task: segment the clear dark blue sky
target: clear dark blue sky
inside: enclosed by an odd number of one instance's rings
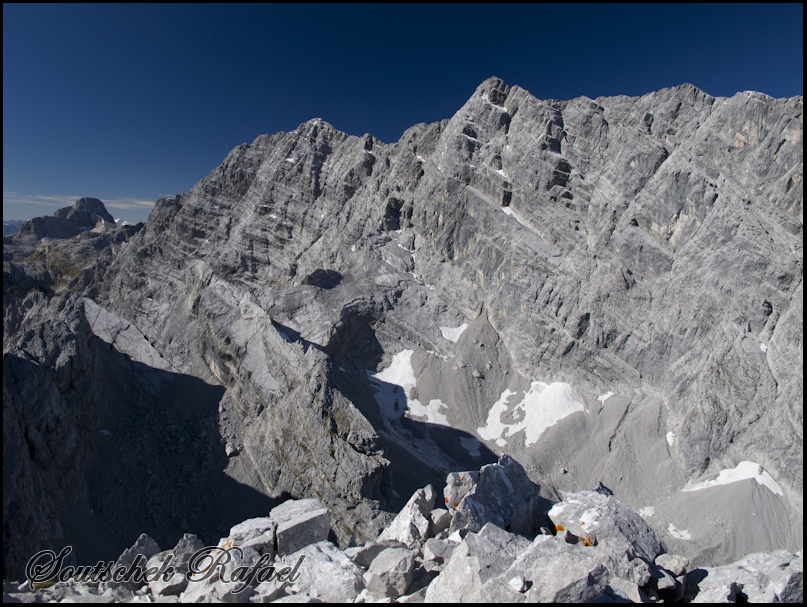
[[[638,95],[689,81],[713,96],[730,96],[742,90],[757,90],[778,98],[803,95],[803,8],[802,4],[634,5],[512,5],[508,4],[390,5],[3,5],[3,213],[6,220],[48,214],[82,196],[101,197],[114,215],[131,221],[145,219],[155,198],[186,191],[222,161],[232,148],[261,134],[292,130],[311,117],[321,117],[351,135],[370,133],[386,142],[395,142],[409,125],[451,117],[484,79],[494,74],[540,98],[569,99],[577,96]]]

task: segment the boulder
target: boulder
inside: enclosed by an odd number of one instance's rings
[[[450,528],[452,532],[462,528],[477,532],[487,523],[491,523],[501,528],[531,537],[535,536],[544,522],[545,514],[552,504],[549,498],[556,497],[551,489],[543,489],[531,481],[521,465],[508,455],[502,455],[497,463],[482,467],[477,481],[460,501],[453,514]],[[468,485],[452,485],[451,494],[458,494]]]
[[[602,596],[609,581],[609,575],[607,567],[608,556],[601,553],[594,547],[567,543],[561,538],[541,535],[527,549],[522,552],[507,569],[482,586],[479,595],[481,600],[496,602],[511,602],[516,600],[534,602],[591,603]]]
[[[240,545],[249,540],[264,534],[268,531],[274,532],[277,526],[276,521],[269,517],[247,519],[231,528],[228,536],[232,541],[233,545]],[[279,517],[282,512],[282,510],[278,512]]]
[[[430,537],[435,537],[442,532],[450,528],[451,516],[448,510],[441,508],[434,508],[431,512],[429,516],[430,521],[429,532],[428,531]]]
[[[307,546],[282,558],[277,564],[277,568],[291,567],[289,591],[294,594],[300,594],[327,602],[352,602],[365,587],[364,577],[361,569],[341,550],[329,541],[321,541]]]
[[[277,550],[280,555],[290,554],[308,545],[326,540],[329,534],[331,517],[330,511],[316,498],[296,500],[288,500],[277,506],[270,511],[270,517],[277,525],[276,530]]]
[[[442,540],[434,538],[429,538],[423,548],[423,557],[424,561],[435,561],[438,563],[443,563],[449,560],[457,544],[447,540]]]
[[[557,531],[566,530],[581,538],[587,538],[593,543],[607,542],[609,546],[617,550],[624,550],[630,559],[637,555],[651,563],[664,551],[662,542],[641,516],[636,512],[613,497],[596,491],[584,491],[576,493],[563,494],[563,501],[554,505],[549,511],[549,516]]]
[[[274,548],[275,544],[277,524],[271,517],[261,517],[246,520],[231,528],[228,536],[233,546],[240,546],[249,547],[255,550],[262,555],[274,556],[275,552]]]
[[[460,503],[465,496],[472,492],[479,478],[479,471],[466,471],[464,472],[454,472],[447,475],[444,491],[444,502],[446,506],[451,512],[456,511]]]
[[[689,560],[683,556],[667,554],[661,554],[655,558],[655,564],[671,573],[674,577],[679,577],[685,574],[689,565]]]
[[[273,602],[285,595],[285,589],[288,585],[288,582],[284,580],[282,581],[274,579],[261,582],[255,588],[255,594],[250,598],[250,602],[255,603],[264,603]]]
[[[647,603],[651,602],[650,597],[635,583],[629,580],[617,577],[611,577],[605,590],[605,596],[608,600],[602,602],[617,602],[622,603],[626,602],[641,603]]]
[[[757,553],[751,554],[734,563],[723,566],[698,569],[690,572],[687,577],[686,595],[695,603],[716,603],[737,602],[770,603],[803,602],[803,552],[793,553],[783,550],[770,553]]]
[[[167,581],[161,576],[149,581],[148,585],[153,596],[172,596],[181,594],[187,587],[188,583],[186,575],[188,568],[188,564],[193,555],[204,547],[204,543],[194,534],[184,534],[175,547],[169,551],[165,551],[153,556],[148,562],[147,568],[156,567],[160,570],[169,556],[171,557],[168,566],[174,568],[174,574]]]
[[[245,584],[243,579],[237,579],[236,570],[241,568],[252,569],[256,566],[262,557],[256,551],[250,548],[230,546],[226,538],[220,544],[221,549],[227,551],[227,556],[215,564],[211,563],[214,567],[213,571],[206,570],[190,579],[186,588],[179,598],[179,602],[245,602],[256,593],[253,584]],[[217,558],[218,553],[213,553],[213,558]]]
[[[505,571],[515,560],[519,554],[530,546],[529,540],[506,531],[488,522],[478,533],[469,533],[453,552],[445,568],[429,586],[425,596],[426,602],[471,602],[483,600],[482,588],[487,581]]]
[[[345,550],[345,553],[358,565],[365,568],[369,567],[373,560],[379,553],[388,548],[388,545],[373,541],[369,541],[362,546],[354,547],[350,547]]]
[[[113,571],[120,567],[124,567],[128,570],[139,558],[139,566],[145,573],[150,558],[161,552],[160,548],[156,541],[143,532],[138,538],[134,544],[123,552],[116,561],[114,566]],[[146,581],[139,582],[133,579],[131,581],[125,582],[121,582],[109,581],[101,583],[101,590],[122,587],[132,590],[136,590],[142,586]]]
[[[431,484],[418,490],[411,496],[407,503],[388,527],[378,536],[377,541],[394,540],[400,541],[409,548],[417,547],[427,540],[430,523],[429,516],[434,504],[435,492]]]
[[[395,599],[403,595],[413,580],[413,570],[416,553],[406,548],[387,548],[379,554],[371,563],[366,577],[368,590],[374,595],[380,597],[387,597]]]

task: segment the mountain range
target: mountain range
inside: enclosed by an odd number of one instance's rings
[[[4,240],[4,578],[18,578],[32,552],[72,544],[79,562],[117,557],[142,531],[169,546],[190,530],[212,544],[234,524],[261,515],[288,498],[317,498],[332,511],[332,541],[343,546],[376,538],[415,491],[431,483],[439,492],[451,471],[474,470],[510,455],[547,494],[605,487],[638,512],[670,549],[700,566],[722,565],[754,552],[802,549],[803,515],[803,99],[775,99],[754,91],[717,99],[689,84],[640,96],[538,100],[525,90],[490,77],[450,120],[412,126],[396,143],[346,135],[320,118],[240,146],[189,192],[157,202],[146,224],[118,227],[97,199],[85,198],[47,218],[32,220]]]

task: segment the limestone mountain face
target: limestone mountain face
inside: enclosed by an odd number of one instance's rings
[[[19,236],[40,239],[47,237],[56,238],[68,238],[95,227],[99,222],[114,224],[114,219],[108,212],[99,198],[80,198],[72,207],[64,207],[55,212],[53,216],[47,217],[38,217],[23,223],[19,230]]]
[[[336,540],[373,538],[414,491],[430,482],[439,488],[452,470],[473,470],[505,453],[520,461],[533,482],[571,492],[602,483],[640,512],[676,552],[707,564],[727,564],[748,552],[801,546],[803,475],[803,240],[803,99],[776,99],[752,92],[716,99],[688,84],[643,96],[543,101],[491,77],[449,121],[413,126],[394,144],[345,135],[320,118],[240,146],[189,192],[157,203],[144,229],[105,250],[103,261],[81,271],[56,298],[69,299],[119,366],[127,363],[137,377],[156,373],[162,387],[193,379],[200,394],[223,385],[208,413],[186,401],[181,429],[209,422],[209,448],[226,452],[227,475],[259,496],[320,498],[334,513]],[[39,323],[30,300],[45,297],[22,278],[35,273],[38,247],[28,262],[4,259],[5,354],[19,345],[20,328]],[[160,474],[183,477],[207,459],[175,451]],[[152,381],[145,403],[166,415],[172,404]],[[184,495],[188,500],[206,490],[204,479]],[[211,524],[202,512],[192,530]],[[42,372],[54,373],[41,356]]]

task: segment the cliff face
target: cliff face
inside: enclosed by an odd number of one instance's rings
[[[158,201],[145,228],[116,250],[108,266],[97,266],[68,287],[89,297],[85,304],[137,329],[143,340],[113,347],[140,361],[151,347],[169,372],[224,386],[217,430],[230,455],[228,473],[263,495],[317,496],[336,512],[338,539],[373,537],[406,496],[429,482],[441,483],[449,470],[476,469],[505,451],[520,460],[532,478],[567,490],[592,487],[601,480],[634,507],[653,506],[660,530],[697,526],[698,515],[734,499],[727,491],[751,491],[764,506],[764,523],[732,544],[714,525],[703,523],[699,538],[680,540],[682,553],[708,553],[713,560],[737,559],[749,544],[761,550],[800,544],[803,479],[802,279],[803,107],[801,98],[775,100],[757,92],[716,99],[689,85],[636,97],[543,101],[491,77],[449,121],[413,126],[395,144],[348,136],[316,118],[290,133],[265,135],[232,151],[222,164],[186,194]],[[748,461],[777,480],[777,492],[751,480],[710,488],[698,494],[680,490]],[[24,316],[23,293],[6,306],[6,318]],[[739,527],[745,513],[731,511],[728,524]],[[14,273],[4,267],[4,288]]]

